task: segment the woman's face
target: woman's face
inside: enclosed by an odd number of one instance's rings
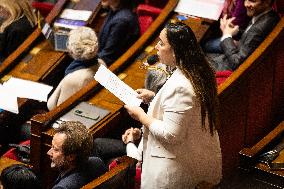
[[[156,46],[155,47],[157,50],[157,55],[158,55],[161,62],[162,63],[170,66],[174,66],[176,65],[176,61],[174,56],[174,52],[172,48],[167,39],[167,36],[166,29],[163,29],[161,33],[160,34],[159,39],[160,39]]]

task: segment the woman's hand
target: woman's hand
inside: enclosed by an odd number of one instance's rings
[[[132,106],[126,105],[124,105],[124,107],[132,118],[138,121],[142,124],[148,128],[149,128],[150,125],[154,120],[155,119],[147,115],[141,107]]]
[[[156,94],[152,91],[145,89],[137,89],[136,91],[138,94],[137,98],[138,97],[140,99],[142,99],[145,104],[149,104],[155,95]]]
[[[140,139],[141,135],[141,130],[137,128],[132,128],[132,127],[128,129],[127,129],[123,135],[122,136],[122,141],[126,144],[130,142],[135,142]]]

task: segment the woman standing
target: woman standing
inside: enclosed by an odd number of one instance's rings
[[[14,51],[18,48],[18,47],[33,31],[33,29],[36,24],[36,17],[32,9],[28,0],[0,0],[0,5],[1,9],[0,11],[2,21],[0,27],[0,63]]]
[[[219,183],[222,176],[222,162],[220,144],[218,134],[216,130],[217,124],[217,114],[218,100],[216,83],[214,73],[206,60],[204,55],[200,48],[192,31],[187,25],[180,23],[167,25],[160,34],[160,40],[156,47],[161,62],[167,65],[177,67],[171,76],[155,96],[154,93],[145,89],[138,89],[139,96],[145,102],[151,101],[147,114],[139,107],[124,106],[133,118],[139,121],[143,124],[143,136],[138,148],[133,144],[134,130],[129,130],[122,136],[123,142],[127,144],[127,154],[139,160],[143,159],[142,172],[141,188],[171,188],[193,188],[203,181],[215,184]]]

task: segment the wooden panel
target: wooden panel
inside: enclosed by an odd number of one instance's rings
[[[236,168],[238,164],[238,158],[237,154],[242,148],[244,143],[245,135],[246,118],[248,95],[248,88],[246,82],[234,88],[234,90],[227,96],[220,98],[220,119],[221,124],[219,132],[222,153],[223,163],[223,176],[225,177],[230,176],[232,169]]]
[[[247,124],[246,131],[245,146],[250,146],[254,144],[262,138],[272,129],[270,125],[271,121],[272,96],[273,78],[273,72],[274,64],[269,56],[270,52],[269,51],[264,58],[259,60],[265,63],[261,64],[253,70],[252,70],[248,80],[249,80],[249,92],[248,101]]]
[[[273,124],[271,125],[276,125],[283,119],[284,115],[284,105],[283,107],[284,101],[284,62],[284,58],[283,47],[282,47],[284,39],[284,34],[283,32],[278,36],[277,40],[277,44],[273,47],[272,52],[272,56],[269,58],[273,59],[274,65],[275,63],[274,72],[273,92],[273,105],[272,109],[273,119]],[[282,51],[278,50],[281,46]],[[278,53],[273,53],[276,52]]]

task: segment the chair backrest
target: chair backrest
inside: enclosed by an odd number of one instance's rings
[[[32,7],[39,11],[43,17],[46,17],[50,12],[53,9],[54,5],[54,4],[46,2],[39,2],[33,1],[32,3]]]
[[[158,16],[161,12],[162,9],[145,4],[139,4],[137,8],[137,13],[139,21],[140,27],[140,34],[143,35],[143,34],[149,27]]]
[[[89,177],[94,179],[97,178],[107,172],[107,167],[101,159],[97,157],[89,157],[89,159],[85,168],[87,169],[85,169],[86,173],[90,176]]]

